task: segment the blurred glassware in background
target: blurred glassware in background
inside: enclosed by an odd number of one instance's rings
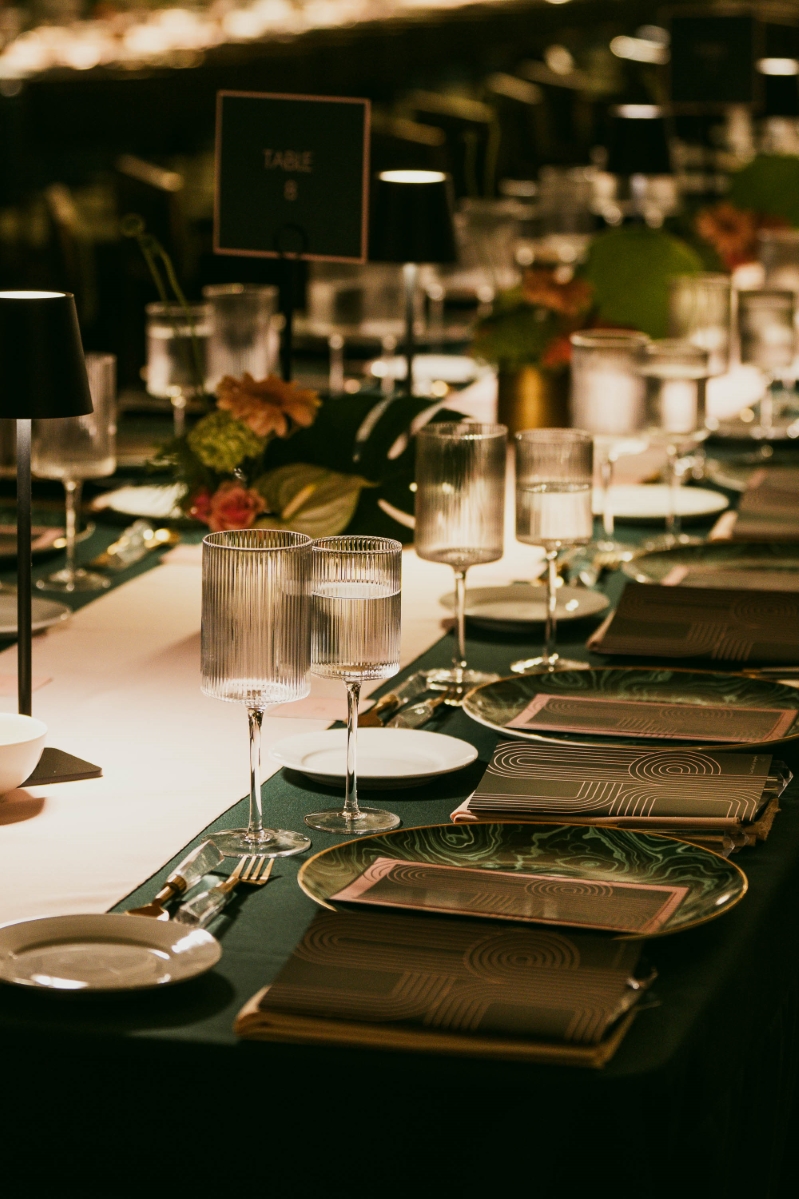
[[[519,282],[519,271],[514,253],[519,239],[529,234],[535,207],[514,198],[507,197],[502,199],[465,199],[461,201],[454,219],[458,252],[458,271],[482,276],[485,283],[494,291],[510,288]]]
[[[169,398],[173,409],[175,437],[182,436],[185,431],[185,411],[189,402],[205,393],[207,345],[211,331],[211,310],[209,304],[192,304],[184,308],[181,304],[156,302],[146,305],[147,327],[147,363],[146,368],[147,390],[151,396]]]
[[[759,291],[742,291],[738,293],[738,328],[741,363],[756,365],[763,377],[763,392],[759,407],[759,422],[750,429],[753,437],[765,439],[773,435],[781,416],[781,401],[775,398],[775,383],[783,383],[791,378],[796,351],[796,295],[793,290],[764,289]]]
[[[116,359],[112,354],[86,354],[86,366],[94,411],[85,416],[35,422],[32,450],[32,471],[40,478],[61,479],[66,495],[66,562],[63,568],[37,582],[38,589],[68,593],[101,590],[109,586],[110,579],[76,565],[76,542],[83,480],[111,476],[116,468]]]
[[[688,341],[709,353],[709,372],[712,377],[725,373],[729,366],[731,329],[731,280],[727,274],[709,273],[675,276],[669,283],[669,330],[672,337]]]
[[[207,303],[210,327],[206,353],[206,388],[212,395],[223,376],[239,377],[247,371],[255,380],[264,379],[275,371],[279,347],[278,333],[273,320],[278,308],[278,291],[277,287],[232,283],[205,286],[202,293]]]
[[[706,390],[709,373],[709,352],[681,339],[662,339],[649,342],[639,350],[639,370],[645,382],[645,432],[650,442],[663,445],[667,453],[667,483],[670,492],[665,535],[647,543],[647,548],[671,548],[678,544],[695,544],[705,539],[686,536],[681,533],[678,494],[688,457],[708,434],[706,423]]]
[[[757,235],[758,245],[758,258],[764,269],[764,284],[766,289],[799,293],[799,229],[775,229],[773,230],[760,230]]]
[[[598,329],[571,334],[571,424],[593,434],[600,481],[602,520],[602,534],[595,546],[601,554],[628,561],[633,555],[634,549],[616,539],[611,497],[614,467],[619,457],[644,452],[648,443],[646,436],[641,436],[645,423],[645,386],[639,371],[639,356],[649,339],[645,334],[631,331]]]

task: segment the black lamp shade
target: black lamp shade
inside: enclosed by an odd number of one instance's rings
[[[41,419],[73,417],[90,414],[93,409],[74,298],[70,293],[27,291],[0,291],[0,417],[16,419]]]
[[[608,153],[607,171],[615,175],[628,176],[636,174],[651,175],[661,175],[670,174],[672,170],[667,140],[665,119],[657,108],[649,105],[621,105],[612,115]]]
[[[370,260],[397,263],[453,263],[457,257],[453,223],[449,177],[442,172],[409,170],[383,172],[377,177],[373,228],[370,245]]]

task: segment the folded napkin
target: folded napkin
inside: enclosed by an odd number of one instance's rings
[[[630,828],[641,831],[661,831],[727,853],[767,837],[778,809],[778,798],[793,776],[785,765],[764,754],[711,753],[689,749],[641,750],[631,747],[550,746],[512,741],[498,743],[490,764],[475,792],[450,815],[455,824],[502,819],[535,823],[556,821]]]
[[[233,1029],[241,1036],[258,1039],[346,1045],[599,1066],[613,1055],[629,1024],[634,1006],[651,979],[636,979],[641,943],[549,929],[488,924],[484,921],[371,911],[318,914],[274,983],[257,994],[240,1012]]]
[[[799,593],[787,591],[762,591],[754,589],[683,588],[628,582],[616,610],[588,640],[588,647],[598,653],[670,658],[790,664],[799,663]],[[758,732],[747,739],[760,740],[763,732],[758,724]],[[701,736],[716,739],[710,729]],[[785,735],[784,731],[768,733],[772,737]],[[706,722],[712,709],[706,708]],[[773,709],[775,720],[780,714]]]

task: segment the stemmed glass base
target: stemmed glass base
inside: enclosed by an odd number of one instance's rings
[[[421,672],[425,677],[429,690],[444,690],[457,688],[460,692],[464,693],[474,687],[496,681],[502,676],[494,672],[486,672],[470,669],[453,668],[432,669],[428,671]],[[453,697],[452,702],[457,703],[459,697]]]
[[[257,834],[251,833],[245,828],[241,828],[212,833],[212,839],[224,856],[240,856],[254,854],[270,857],[288,856],[305,851],[311,844],[310,838],[298,832],[280,829],[261,829]]]
[[[510,667],[512,672],[523,675],[527,674],[550,673],[556,670],[589,669],[590,664],[584,661],[563,658],[559,655],[555,654],[547,658],[541,656],[534,658],[518,660],[512,663]]]
[[[94,572],[81,568],[73,570],[63,568],[44,578],[37,580],[36,585],[37,589],[67,593],[84,592],[103,590],[109,588],[111,580]]]
[[[305,822],[309,827],[331,833],[345,835],[362,835],[389,831],[399,826],[401,822],[400,817],[388,811],[364,806],[359,804],[357,816],[351,817],[343,810],[326,810],[305,816]]]
[[[704,544],[708,541],[706,537],[682,533],[676,534],[665,533],[650,539],[643,543],[640,549],[644,552],[654,552]]]

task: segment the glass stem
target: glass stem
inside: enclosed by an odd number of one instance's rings
[[[773,430],[774,414],[774,406],[773,387],[776,376],[770,373],[766,375],[765,382],[765,388],[760,403],[760,428],[761,436],[769,436]]]
[[[678,540],[681,530],[681,519],[679,513],[679,494],[680,480],[678,470],[678,457],[677,448],[673,445],[668,445],[667,470],[668,504],[666,519],[666,530],[668,538],[674,543]]]
[[[455,570],[455,602],[456,624],[456,649],[453,659],[453,669],[458,682],[462,682],[462,673],[466,668],[465,623],[466,583],[466,570],[461,571]]]
[[[615,520],[610,495],[615,463],[611,452],[609,449],[600,464],[600,475],[602,495],[602,510],[603,538],[606,542],[613,543],[615,536]]]
[[[186,427],[186,413],[187,397],[182,393],[172,397],[173,417],[173,428],[175,437],[179,438],[184,436]]]
[[[556,625],[557,573],[557,550],[551,550],[546,553],[547,570],[546,577],[547,594],[546,599],[546,617],[544,647],[542,657],[544,665],[548,668],[554,666],[557,657],[555,653]]]
[[[357,681],[346,680],[348,705],[347,724],[346,774],[344,812],[347,821],[355,821],[360,815],[357,794],[357,762],[356,758],[358,721],[358,709],[361,683]]]
[[[247,838],[256,841],[265,839],[262,820],[261,769],[261,735],[264,710],[259,708],[248,708],[250,759],[250,799]]]
[[[74,582],[76,571],[76,547],[78,527],[78,518],[82,489],[82,480],[64,480],[66,500],[65,511],[66,519],[65,523],[66,559],[65,571],[69,582]]]

